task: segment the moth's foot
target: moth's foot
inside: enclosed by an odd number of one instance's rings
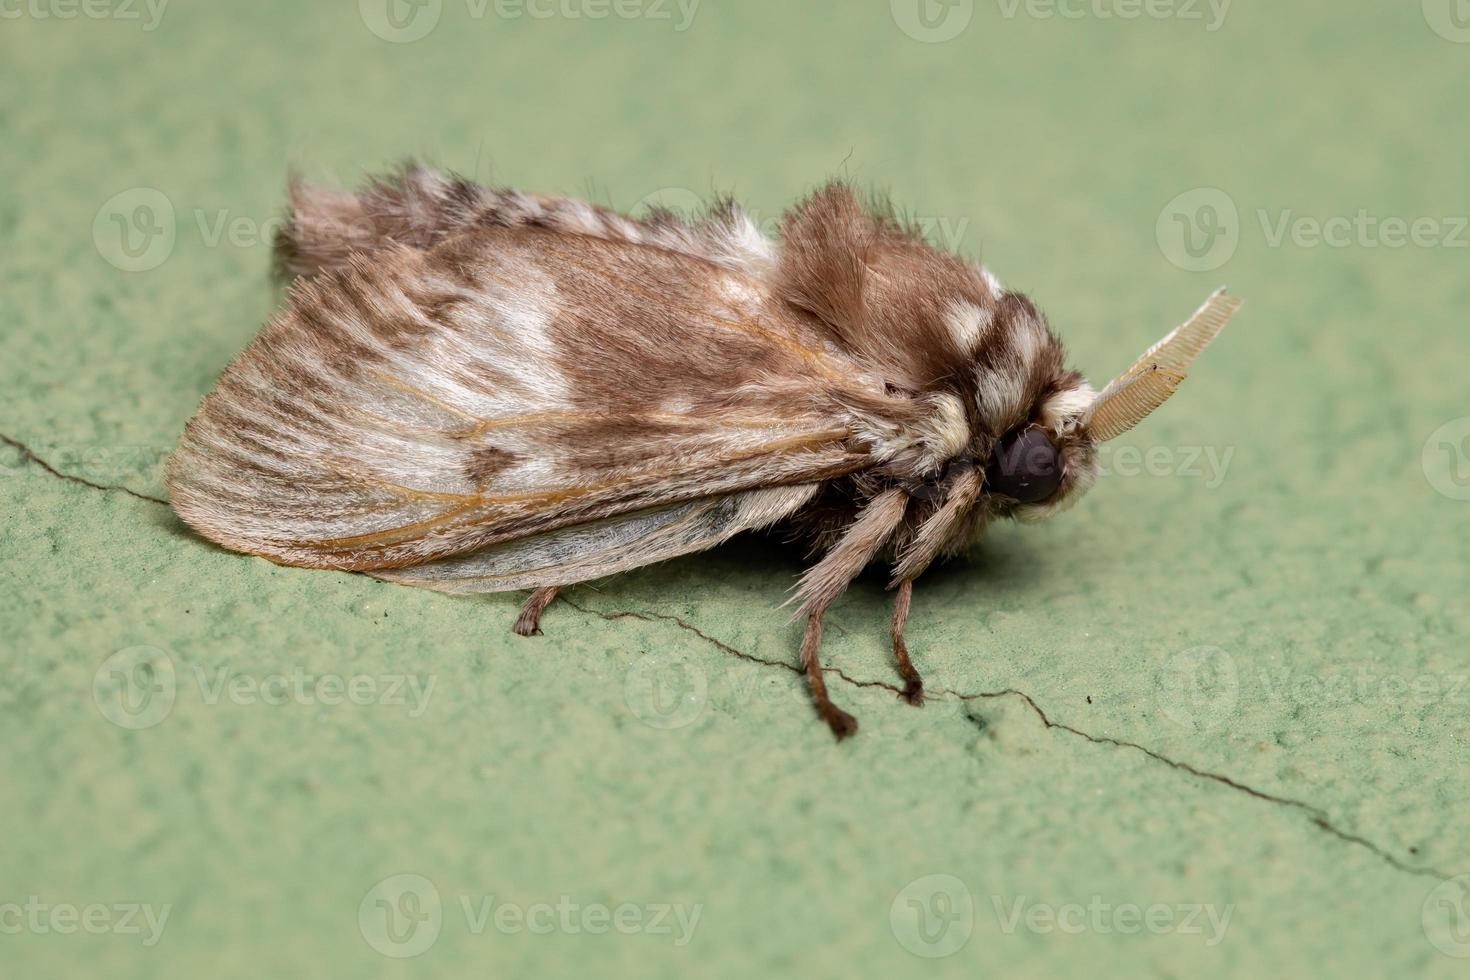
[[[916,707],[922,706],[924,702],[924,683],[922,677],[912,663],[907,647],[901,632],[895,632],[893,636],[893,651],[897,664],[898,672],[904,683],[904,688],[898,695],[900,699]]]
[[[855,734],[858,730],[859,725],[857,720],[854,716],[830,703],[818,707],[820,713],[839,742]]]
[[[856,733],[858,726],[856,718],[836,706],[829,697],[818,654],[821,638],[823,605],[809,615],[801,646],[801,658],[808,680],[814,705],[819,715],[827,724],[839,742]]]
[[[540,622],[542,615],[560,590],[556,587],[545,587],[535,590],[525,602],[513,627],[513,633],[523,637],[541,636]]]

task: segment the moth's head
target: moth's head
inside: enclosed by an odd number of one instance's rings
[[[1071,506],[1091,487],[1098,473],[1097,443],[1090,437],[1083,420],[1098,393],[1076,372],[1062,372],[1037,400],[1029,416],[991,441],[988,457],[983,460],[983,491],[989,510],[997,516],[1010,516],[1025,521],[1038,520]]]
[[[984,472],[983,493],[991,513],[1027,521],[1038,520],[1074,504],[1096,480],[1098,445],[1125,433],[1171,396],[1183,379],[1189,365],[1225,325],[1241,304],[1222,290],[1214,294],[1193,317],[1143,354],[1136,363],[1098,393],[1077,372],[1065,370],[1060,363],[1060,349],[1029,303],[1011,308],[1010,314],[1022,321],[1031,317],[1036,323],[1016,322],[1005,324],[1015,348],[1026,354],[1028,331],[1041,330],[1035,344],[1052,343],[1052,359],[1030,351],[1035,370],[1027,389],[1030,401],[1023,400],[980,446]],[[982,412],[998,384],[996,366],[980,375]],[[997,315],[1007,313],[1004,302]]]

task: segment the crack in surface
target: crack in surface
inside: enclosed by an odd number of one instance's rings
[[[121,492],[140,500],[161,505],[168,506],[168,501],[135,491],[125,486],[100,484],[72,474],[65,473],[57,469],[26,444],[0,432],[0,442],[13,448],[20,452],[24,460],[34,464],[55,478],[97,490],[113,492]]]
[[[1008,688],[997,691],[968,694],[944,690],[939,692],[965,701],[1009,697],[1019,698],[1040,719],[1046,728],[1063,731],[1096,744],[1135,750],[1155,760],[1199,779],[1211,781],[1264,802],[1297,810],[1307,815],[1316,827],[1344,842],[1362,847],[1397,870],[1410,874],[1445,880],[1454,877],[1451,873],[1428,867],[1419,867],[1405,863],[1390,852],[1369,840],[1335,825],[1326,811],[1312,804],[1260,790],[1225,775],[1202,769],[1189,763],[1172,758],[1138,743],[1106,736],[1098,736],[1064,723],[1053,721],[1031,696],[1015,688]]]
[[[1096,735],[1068,724],[1052,720],[1032,696],[1016,688],[1007,688],[995,691],[968,693],[936,688],[931,694],[967,701],[1013,698],[1020,700],[1042,723],[1047,730],[1062,731],[1095,744],[1136,751],[1162,764],[1200,780],[1209,781],[1260,801],[1304,813],[1319,830],[1345,843],[1363,848],[1383,862],[1403,873],[1444,880],[1454,877],[1451,873],[1430,867],[1419,867],[1408,864],[1371,840],[1337,826],[1326,811],[1316,805],[1258,789],[1226,775],[1203,769],[1132,741]],[[750,662],[784,669],[800,676],[805,672],[791,663],[766,659],[743,652],[710,635],[678,616],[630,611],[606,612],[581,605],[562,595],[559,599],[576,610],[611,621],[634,619],[646,622],[669,622],[697,636],[721,651]],[[867,688],[877,687],[888,689],[900,698],[904,690],[896,684],[875,680],[858,680],[834,667],[825,667],[826,672],[836,675],[850,685]]]
[[[739,650],[709,635],[680,617],[664,614],[627,611],[605,612],[580,605],[561,594],[558,599],[578,611],[612,621],[635,619],[646,622],[670,622],[692,633],[724,652],[743,660],[761,665],[782,668],[800,677],[805,677],[805,670],[788,662],[762,658]],[[837,667],[824,667],[824,672],[837,675],[852,686],[867,688],[877,687],[888,689],[900,697],[903,693],[902,689],[890,683],[881,681],[865,681],[851,677]]]

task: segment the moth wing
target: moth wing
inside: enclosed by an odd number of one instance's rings
[[[402,569],[374,572],[377,578],[454,593],[479,593],[575,584],[714,547],[738,533],[768,526],[798,509],[815,495],[818,484],[772,488],[643,510],[518,539],[472,552]]]
[[[584,535],[607,533],[606,518],[757,489],[812,484],[871,464],[867,452],[853,447],[845,404],[859,376],[804,323],[771,305],[759,274],[667,249],[528,228],[473,230],[425,251],[391,246],[297,284],[286,307],[232,363],[189,426],[167,469],[171,498],[183,519],[217,543],[286,564],[356,570],[400,569],[521,539],[540,540],[496,557],[490,575],[543,559],[546,546],[580,540],[543,536],[582,525]],[[643,545],[650,561],[719,537],[707,528],[680,541]]]

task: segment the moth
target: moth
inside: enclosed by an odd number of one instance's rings
[[[891,644],[906,701],[921,705],[924,685],[903,639],[915,581],[936,559],[961,553],[996,519],[1038,520],[1075,502],[1095,480],[1099,444],[1128,430],[1169,397],[1240,304],[1222,290],[1099,393],[1065,364],[1061,345],[1038,308],[978,264],[933,248],[889,209],[834,181],[788,211],[771,237],[728,199],[695,219],[660,210],[636,218],[572,198],[496,190],[413,163],[354,192],[292,181],[289,213],[276,242],[277,267],[293,283],[283,308],[228,367],[187,427],[165,470],[172,503],[183,520],[216,544],[286,565],[365,572],[385,580],[457,593],[531,590],[513,629],[529,637],[560,588],[715,546],[744,530],[776,529],[810,546],[814,561],[794,589],[804,630],[799,653],[817,712],[840,740],[856,731],[857,721],[829,698],[818,653],[824,612],[869,563],[892,564]]]

